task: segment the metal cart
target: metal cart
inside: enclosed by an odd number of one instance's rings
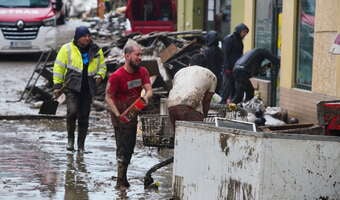
[[[152,114],[144,114],[140,115],[143,144],[143,145],[148,147],[169,148],[174,148],[174,143],[175,135],[173,129],[172,131],[170,120],[168,115]],[[208,115],[203,122],[208,123],[215,123],[215,117],[221,117],[231,119],[236,119],[236,117],[241,115],[246,117],[245,111],[239,108],[234,111],[229,111],[225,104],[216,104],[212,105]],[[174,159],[172,155],[171,157],[155,165],[148,170],[144,178],[144,187],[148,187],[153,183],[153,179],[151,176],[151,174],[160,168],[169,164],[173,162]]]
[[[148,147],[169,148],[174,148],[174,133],[171,127],[170,119],[169,119],[168,115],[152,114],[146,114],[140,116],[142,133],[143,145]],[[147,187],[152,184],[154,180],[151,176],[151,174],[160,168],[169,164],[173,162],[173,155],[171,157],[155,165],[148,170],[144,178],[144,187]]]

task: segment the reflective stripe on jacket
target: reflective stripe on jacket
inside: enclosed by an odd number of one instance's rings
[[[53,71],[53,81],[54,85],[62,85],[68,79],[66,88],[68,88],[75,91],[80,92],[81,88],[82,73],[83,67],[83,62],[81,54],[77,46],[72,42],[71,42],[62,46],[58,53],[57,57],[54,64]],[[106,75],[106,65],[104,59],[103,51],[100,48],[91,58],[90,56],[90,61],[88,67],[88,78],[89,82],[90,92],[93,96],[95,93],[95,83],[93,77],[96,75],[100,75],[104,79]]]

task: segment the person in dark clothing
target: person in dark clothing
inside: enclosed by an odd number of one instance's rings
[[[245,101],[248,101],[254,97],[254,88],[251,83],[249,79],[252,77],[256,76],[261,72],[267,69],[268,64],[272,64],[277,68],[272,68],[271,71],[275,73],[272,73],[271,76],[276,76],[276,72],[279,68],[280,63],[280,59],[272,54],[268,50],[261,48],[256,48],[251,50],[246,53],[236,62],[233,70],[233,74],[235,79],[235,94],[233,95],[232,102],[236,104],[242,101],[245,92],[246,95]],[[261,66],[262,62],[268,59],[271,63],[266,64]]]
[[[234,65],[237,60],[242,56],[243,52],[243,43],[242,41],[244,37],[248,34],[249,30],[249,29],[245,24],[241,23],[235,27],[235,31],[231,34],[227,36],[223,39],[222,48],[223,46],[223,59],[224,57],[223,66],[223,85],[220,92],[222,98],[221,103],[226,103],[229,98],[233,95],[234,91],[234,82],[233,73],[232,75]]]
[[[217,79],[217,83],[216,92],[219,93],[220,88],[222,80],[222,76],[221,74],[222,70],[223,58],[223,54],[222,50],[218,46],[219,39],[218,35],[216,31],[209,31],[206,36],[206,43],[207,47],[203,49],[203,55],[204,53],[207,62],[207,66],[206,67],[212,71],[216,77]]]
[[[97,45],[92,42],[91,35],[87,27],[81,26],[76,28],[73,41],[63,45],[59,51],[53,67],[53,78],[54,88],[53,92],[55,97],[60,96],[63,91],[66,96],[67,111],[66,122],[68,138],[67,150],[72,151],[74,150],[74,134],[76,127],[76,122],[78,119],[78,150],[83,153],[84,149],[85,139],[88,131],[89,117],[92,99],[96,92],[96,85],[99,85],[106,75],[106,65],[105,65],[103,52]]]

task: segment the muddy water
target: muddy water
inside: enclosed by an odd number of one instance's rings
[[[128,179],[131,186],[126,192],[118,191],[114,189],[116,178],[115,143],[111,127],[108,121],[103,119],[103,113],[93,113],[91,120],[91,132],[87,138],[86,145],[86,152],[83,154],[75,152],[72,153],[65,151],[66,141],[66,133],[63,128],[65,125],[63,120],[47,120],[1,121],[0,128],[1,139],[0,144],[0,199],[16,199],[20,198],[31,199],[151,199],[171,199],[171,165],[160,169],[151,176],[160,183],[159,189],[144,189],[143,182],[143,178],[147,170],[155,164],[168,157],[173,153],[169,150],[163,150],[159,152],[155,149],[151,149],[143,146],[139,137],[133,157],[128,170]],[[98,127],[92,123],[99,123]]]

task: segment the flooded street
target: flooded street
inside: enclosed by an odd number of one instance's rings
[[[107,113],[103,112],[92,111],[90,117],[90,129],[85,146],[86,152],[83,154],[67,152],[65,147],[67,140],[66,136],[65,119],[37,119],[5,120],[3,116],[38,115],[38,109],[30,107],[30,103],[18,102],[7,102],[19,99],[22,92],[34,68],[38,57],[29,55],[25,56],[0,56],[0,71],[2,75],[0,79],[0,116],[4,119],[0,121],[0,199],[23,199],[27,200],[50,199],[171,199],[171,185],[172,165],[160,169],[151,175],[160,185],[158,189],[144,189],[144,175],[154,165],[172,155],[172,150],[165,149],[160,151],[156,149],[143,146],[140,133],[138,137],[136,146],[128,172],[128,177],[131,187],[124,192],[115,190],[116,176],[116,145],[112,126]],[[60,105],[57,113],[60,117],[65,114],[65,105]]]
[[[31,199],[124,199],[165,199],[171,198],[171,167],[166,167],[153,174],[153,178],[161,183],[160,187],[156,190],[152,189],[144,190],[143,179],[146,172],[151,166],[168,157],[171,152],[166,151],[157,153],[156,149],[150,149],[143,146],[141,142],[137,142],[134,156],[128,170],[128,178],[131,186],[124,194],[114,189],[116,178],[115,143],[112,130],[109,126],[109,121],[102,119],[102,114],[91,118],[92,122],[97,121],[102,126],[92,127],[86,143],[86,152],[82,154],[76,152],[72,153],[65,151],[66,139],[66,134],[64,130],[64,120],[44,120],[2,121],[0,127],[0,131],[2,138],[0,142],[0,199],[16,199],[20,198]]]

